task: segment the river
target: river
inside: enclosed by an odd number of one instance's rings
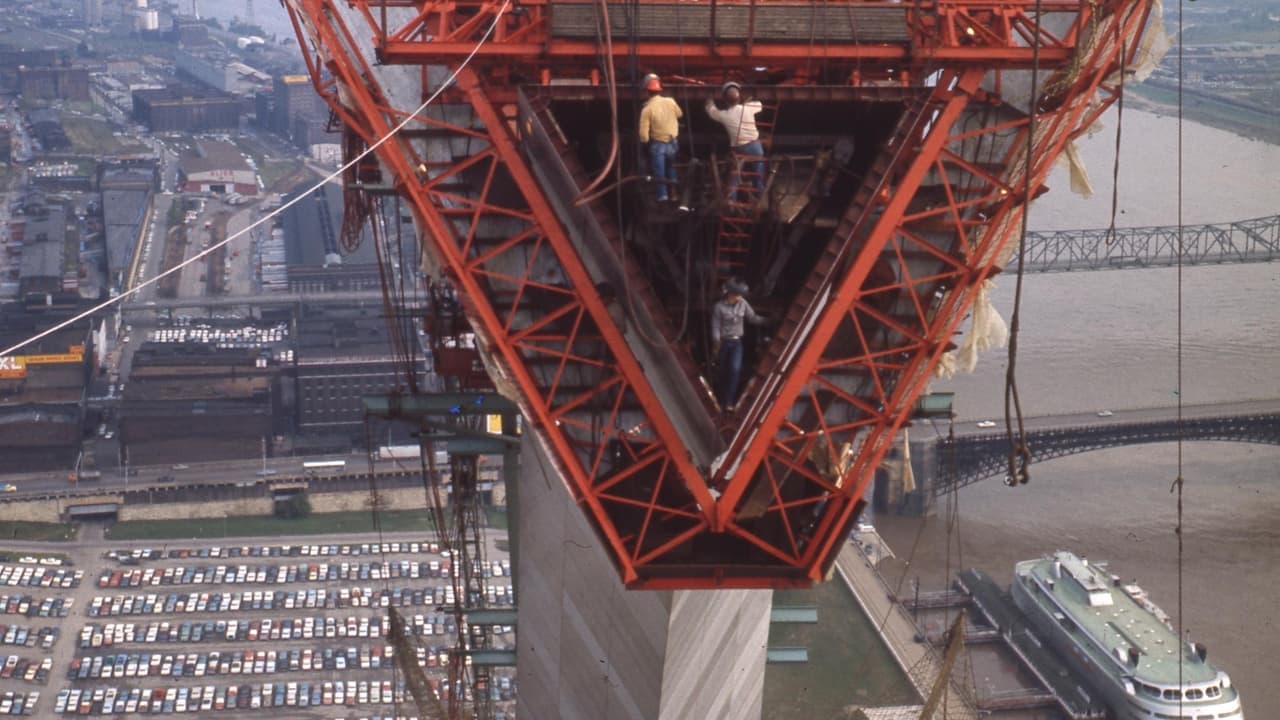
[[[877,519],[878,527],[901,558],[907,557],[918,533],[921,541],[908,570],[894,564],[887,573],[892,581],[919,576],[924,589],[941,588],[946,570],[977,565],[1007,584],[1014,562],[1061,548],[1110,562],[1113,573],[1139,581],[1231,675],[1240,690],[1248,718],[1280,718],[1280,686],[1274,679],[1280,636],[1275,610],[1280,604],[1280,447],[1191,441],[1183,446],[1182,475],[1185,479],[1181,613],[1179,609],[1176,498],[1169,490],[1178,473],[1177,445],[1160,444],[1093,452],[1034,465],[1030,484],[1012,489],[992,479],[959,492],[957,522],[948,524],[945,512],[924,521],[894,517]],[[1171,268],[1027,276],[1025,283],[1018,383],[1026,415],[1042,415],[1175,405],[1177,400],[1177,272]],[[1183,274],[1183,397],[1187,404],[1280,398],[1280,264],[1190,267]],[[1184,124],[1184,221],[1190,224],[1242,219],[1280,213],[1280,148],[1190,123]],[[1176,119],[1138,112],[1125,112],[1120,179],[1119,225],[1164,225],[1176,223]],[[1053,190],[1033,207],[1029,222],[1035,230],[1106,226],[1109,219],[1114,113],[1107,128],[1081,144],[1097,193],[1090,201],[1069,194],[1062,171],[1049,180]],[[975,374],[936,384],[933,389],[955,391],[958,423],[1003,417],[1004,349],[987,353]],[[1007,319],[1012,305],[1014,277],[1000,277],[993,301]]]

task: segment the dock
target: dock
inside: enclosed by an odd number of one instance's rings
[[[891,590],[860,549],[853,544],[846,544],[837,558],[836,566],[838,573],[858,601],[863,611],[879,629],[881,637],[899,665],[906,674],[922,698],[926,698],[937,681],[942,666],[942,657],[931,645],[917,640],[918,632],[910,614],[900,603],[895,601]],[[976,720],[979,714],[970,694],[952,679],[937,717],[945,717],[951,720]]]
[[[982,614],[990,625],[998,630],[1005,643],[1047,691],[1043,693],[1031,693],[992,698],[996,706],[990,708],[984,702],[984,710],[1017,709],[1041,706],[1054,702],[1071,720],[1102,720],[1108,716],[1099,692],[1090,687],[1074,672],[1049,651],[1032,632],[1021,613],[1007,596],[989,576],[975,568],[960,572],[956,582],[959,588],[971,598],[973,606]]]

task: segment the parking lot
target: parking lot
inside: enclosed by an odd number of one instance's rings
[[[0,715],[46,717],[179,713],[233,718],[268,709],[286,718],[409,718],[419,715],[404,687],[388,635],[387,609],[395,606],[406,621],[418,662],[441,697],[448,696],[447,667],[458,629],[448,608],[455,600],[448,578],[451,559],[422,537],[379,542],[238,544],[188,543],[155,547],[115,545],[74,553],[76,565],[54,565],[55,560],[26,557],[0,566],[0,620]],[[481,570],[488,578],[488,605],[499,608],[512,604],[510,563],[493,547]],[[514,718],[514,668],[496,670],[488,692],[502,718]],[[492,643],[497,649],[514,649],[513,627],[497,627]]]

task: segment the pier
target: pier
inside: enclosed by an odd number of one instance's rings
[[[922,698],[927,697],[938,679],[942,666],[942,658],[929,644],[918,641],[919,633],[910,614],[904,606],[895,599],[889,587],[875,570],[859,547],[847,542],[837,558],[836,569],[842,580],[852,592],[867,616],[879,629],[881,637],[899,665],[907,675]],[[951,679],[937,717],[945,717],[949,720],[976,720],[978,712],[972,700],[971,694]]]

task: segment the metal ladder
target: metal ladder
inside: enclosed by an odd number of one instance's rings
[[[765,157],[758,161],[740,159],[731,155],[731,162],[742,164],[737,170],[738,183],[734,197],[726,198],[718,220],[714,258],[714,271],[718,286],[732,277],[744,277],[747,273],[750,257],[752,237],[756,223],[755,214],[769,179],[767,158],[771,150],[774,130],[777,120],[779,104],[764,105],[756,117],[756,125],[759,132],[759,139],[765,151]]]

